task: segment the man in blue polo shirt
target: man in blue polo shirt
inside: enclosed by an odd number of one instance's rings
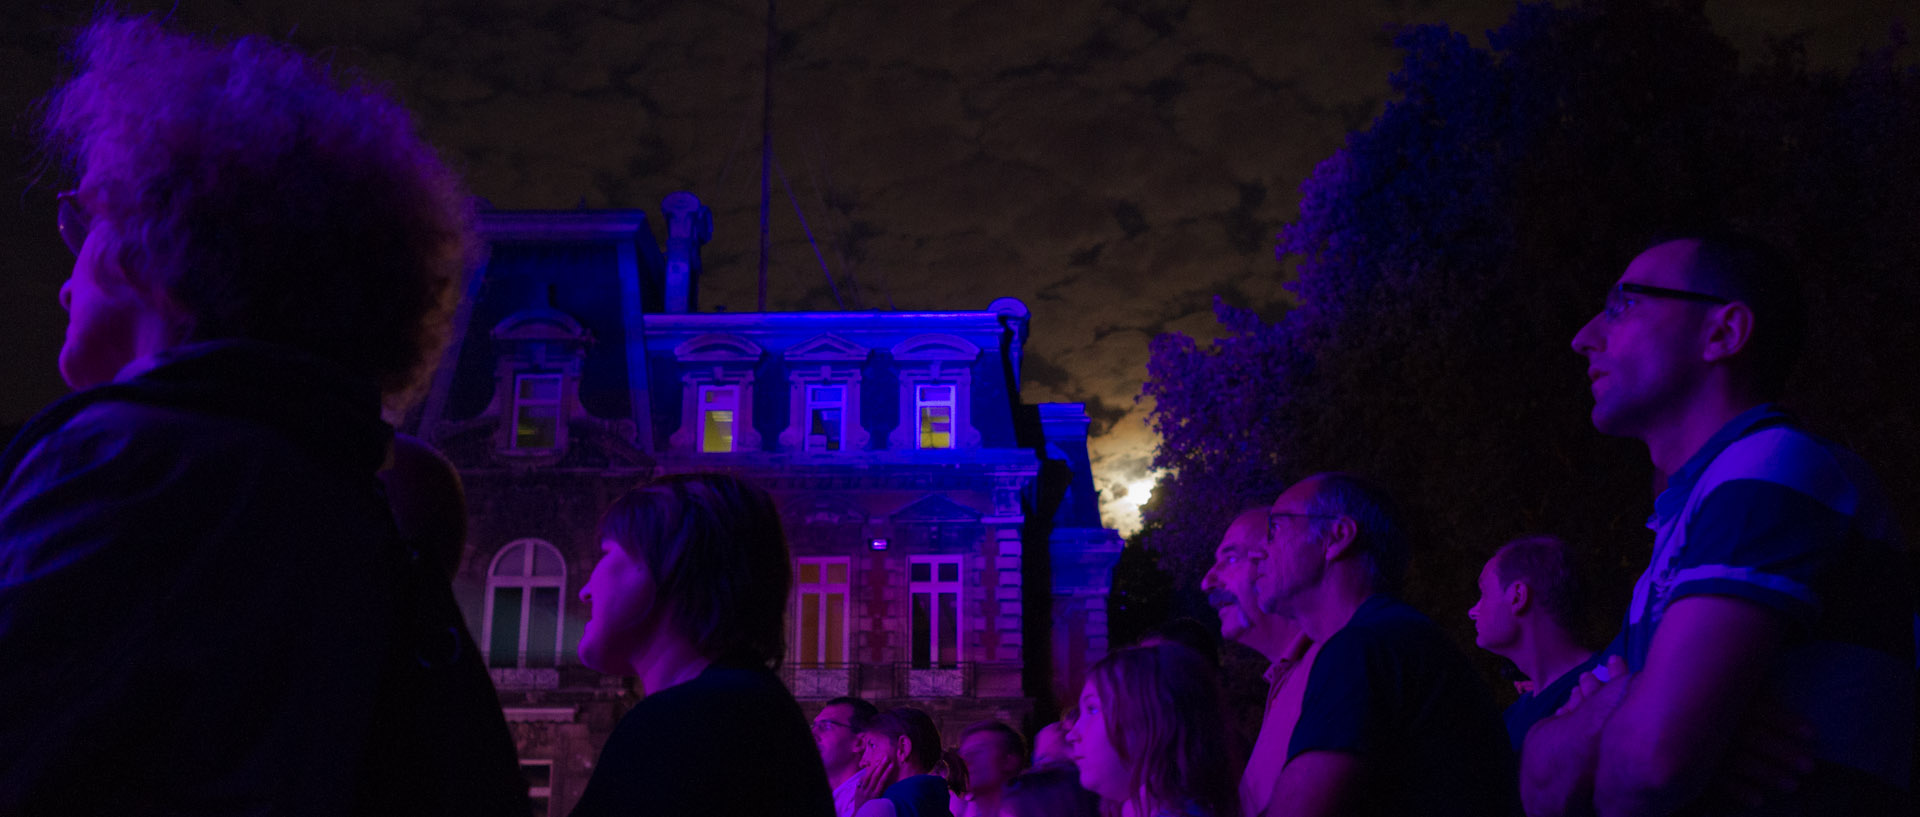
[[[1609,294],[1604,310],[1575,335],[1572,347],[1587,358],[1596,429],[1645,441],[1656,470],[1668,476],[1648,524],[1655,533],[1654,557],[1636,586],[1622,638],[1625,653],[1604,685],[1587,678],[1566,711],[1535,726],[1523,750],[1523,796],[1530,814],[1580,813],[1590,806],[1602,816],[1650,814],[1908,814],[1914,701],[1911,599],[1892,522],[1876,482],[1858,458],[1801,430],[1769,401],[1780,394],[1802,334],[1803,308],[1784,264],[1762,245],[1739,237],[1700,237],[1658,243],[1633,260]],[[1740,736],[1780,716],[1807,724],[1813,761],[1802,769],[1755,767],[1770,754]],[[1762,812],[1752,800],[1771,788]]]

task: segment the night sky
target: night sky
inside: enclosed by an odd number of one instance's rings
[[[1034,310],[1023,395],[1029,401],[1085,401],[1094,420],[1092,450],[1111,525],[1134,527],[1154,442],[1138,395],[1151,337],[1167,330],[1211,337],[1213,296],[1275,316],[1287,307],[1287,268],[1273,258],[1273,235],[1296,210],[1299,186],[1313,167],[1380,112],[1398,61],[1390,34],[1407,23],[1445,23],[1481,41],[1513,9],[1510,0],[1354,0],[1342,3],[1137,0],[926,2],[780,0],[773,125],[776,159],[793,193],[775,177],[769,309],[982,309],[997,296],[1020,297]],[[703,309],[754,310],[758,243],[760,113],[766,8],[763,2],[541,2],[537,0],[184,0],[122,3],[129,11],[161,11],[191,32],[270,33],[391,87],[475,192],[500,208],[642,208],[655,213],[666,193],[691,190],[715,212],[701,295]],[[63,69],[61,53],[95,3],[0,0],[0,174],[0,424],[18,422],[65,391],[54,368],[65,322],[56,295],[72,264],[53,229],[53,195],[65,180],[44,172],[32,148],[36,105]],[[1912,0],[1707,2],[1714,26],[1752,60],[1770,36],[1801,34],[1812,66],[1847,66],[1859,50],[1884,45],[1895,19],[1920,20]],[[840,291],[838,306],[795,211],[796,200]]]

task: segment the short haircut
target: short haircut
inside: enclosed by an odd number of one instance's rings
[[[1411,555],[1411,546],[1403,515],[1391,496],[1379,485],[1355,475],[1338,472],[1326,472],[1307,478],[1315,482],[1315,492],[1305,504],[1305,513],[1312,517],[1310,529],[1315,537],[1326,537],[1336,517],[1345,517],[1355,521],[1356,531],[1355,545],[1377,592],[1395,593],[1399,592]]]
[[[898,707],[880,713],[865,731],[892,739],[906,737],[913,743],[907,761],[929,773],[943,756],[939,733],[931,718],[922,710],[911,707]]]
[[[857,733],[866,731],[875,717],[879,716],[879,710],[874,704],[862,698],[851,696],[841,696],[829,700],[823,708],[839,705],[849,707],[852,711],[850,722],[852,730]]]
[[[1101,727],[1129,773],[1128,790],[1144,793],[1149,814],[1163,810],[1182,811],[1196,804],[1204,814],[1238,814],[1238,759],[1231,757],[1229,734],[1215,670],[1195,651],[1178,643],[1163,642],[1155,645],[1125,648],[1108,654],[1088,670],[1087,682],[1093,685],[1104,707]]]
[[[1695,241],[1697,246],[1686,274],[1690,288],[1743,303],[1754,313],[1754,329],[1744,353],[1754,385],[1765,397],[1777,397],[1782,391],[1803,346],[1807,327],[1807,312],[1801,284],[1790,262],[1775,248],[1754,236],[1726,230],[1709,230],[1667,239]]]
[[[1569,556],[1567,544],[1555,536],[1536,535],[1516,539],[1502,546],[1493,557],[1494,572],[1502,586],[1524,581],[1529,589],[1529,598],[1547,612],[1554,623],[1570,633],[1578,633],[1583,600],[1583,586]]]
[[[667,607],[670,625],[707,659],[735,658],[777,667],[785,653],[785,615],[792,587],[792,570],[788,546],[774,502],[765,491],[727,474],[698,473],[665,476],[632,488],[610,506],[599,521],[599,539],[612,540],[645,564],[656,584],[659,602]]]
[[[1018,756],[1024,762],[1027,757],[1027,747],[1024,739],[1017,730],[998,720],[989,719],[976,722],[965,728],[960,736],[962,742],[973,735],[987,733],[998,736],[1004,753]]]
[[[404,406],[439,358],[461,279],[476,258],[470,201],[453,174],[421,139],[408,113],[371,83],[257,36],[222,44],[169,33],[152,19],[101,16],[80,34],[75,51],[79,72],[49,98],[42,131],[50,154],[78,171],[85,206],[114,224],[97,238],[136,288],[162,297],[183,342],[239,338],[277,343],[327,360],[378,386],[391,407]]]

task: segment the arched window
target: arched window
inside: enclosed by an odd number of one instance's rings
[[[531,668],[554,667],[557,663],[561,638],[566,566],[560,552],[551,544],[534,538],[512,541],[497,554],[489,568],[482,642],[487,645],[488,666],[496,668]]]

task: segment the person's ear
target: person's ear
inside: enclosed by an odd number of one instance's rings
[[[1530,589],[1525,582],[1516,581],[1507,586],[1507,602],[1512,613],[1517,616],[1525,612],[1530,606]]]
[[[1703,325],[1704,342],[1701,355],[1704,362],[1715,362],[1733,357],[1750,345],[1754,326],[1754,316],[1751,308],[1743,302],[1736,301],[1730,304],[1718,307],[1710,313]]]
[[[1357,538],[1357,523],[1349,517],[1342,515],[1332,520],[1327,527],[1323,544],[1326,562],[1330,564],[1350,555]]]

